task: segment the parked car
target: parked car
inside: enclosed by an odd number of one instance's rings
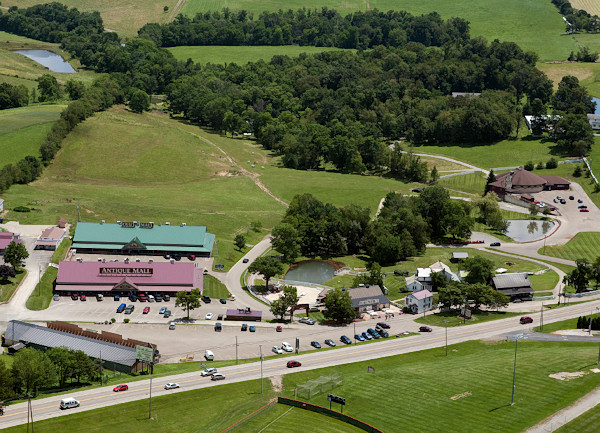
[[[533,319],[531,317],[527,316],[522,316],[520,319],[520,323],[523,324],[533,323]]]
[[[140,294],[139,293],[138,298],[140,302],[144,302],[148,301],[148,297],[144,294]]]
[[[77,293],[73,293],[72,295],[71,293],[71,299],[74,300],[78,300],[78,296],[79,297]]]
[[[333,340],[329,339],[327,339],[323,342],[326,344],[331,347],[335,347],[336,345],[336,344]]]
[[[249,332],[255,332],[256,330],[255,326],[253,325],[252,324],[249,328]]]
[[[365,340],[373,340],[373,336],[369,333],[368,332],[364,332],[361,334]]]
[[[213,317],[213,313],[207,313],[205,316],[205,320],[211,320]]]
[[[56,295],[53,295],[53,300],[55,301],[59,301],[60,297],[58,294],[54,294]]]
[[[80,300],[82,301],[86,301],[86,296],[87,295],[83,294],[80,296]]]
[[[128,385],[126,384],[122,384],[115,386],[113,389],[114,393],[115,392],[125,391],[128,390]]]
[[[143,314],[148,314],[150,310],[150,307],[145,307],[143,311]]]
[[[196,257],[194,254],[190,254],[187,256],[190,261],[195,261]]]
[[[380,338],[380,334],[378,332],[371,328],[370,329],[369,327],[367,332],[373,336],[373,338],[378,339]]]
[[[249,259],[247,258],[245,258],[241,261],[244,263],[248,263],[249,261]]]
[[[344,335],[342,335],[340,339],[340,341],[344,343],[345,344],[351,344],[352,342],[350,338]]]
[[[165,318],[169,318],[171,316],[171,312],[170,310],[166,310],[164,313],[163,317]]]
[[[169,258],[170,260],[170,255],[169,254],[165,254],[163,257],[168,260]]]
[[[278,325],[276,328],[276,332],[282,332],[282,326]]]
[[[302,365],[301,362],[294,360],[289,360],[286,365],[288,369],[289,368],[300,367]]]
[[[159,311],[159,314],[164,314],[166,312],[167,308],[165,307],[161,307]]]
[[[499,242],[493,242],[489,244],[491,245],[489,246],[497,247],[501,246],[501,243]]]
[[[212,375],[211,379],[212,381],[223,380],[225,379],[225,375],[224,375],[220,373],[216,373]]]
[[[244,324],[241,325],[241,331],[247,331],[248,325],[244,323]]]
[[[318,341],[311,341],[310,345],[317,349],[321,349],[321,347],[322,347]]]
[[[361,341],[365,341],[365,338],[360,334],[355,334],[354,337],[356,340]]]
[[[134,310],[134,305],[131,304],[127,306],[124,311],[124,314],[131,314]]]
[[[216,368],[208,368],[200,372],[202,377],[210,376],[218,372]]]
[[[419,328],[419,332],[432,332],[432,328],[428,326],[422,326]]]
[[[227,302],[225,298],[220,298],[219,302],[222,304],[226,304]]]
[[[569,196],[569,200],[574,200],[574,196],[570,195],[572,196]]]
[[[287,342],[283,342],[281,346],[282,349],[286,352],[291,352],[293,351],[293,347],[288,343]]]
[[[559,200],[561,204],[566,204],[566,200],[565,199],[561,199]]]
[[[180,387],[179,384],[175,383],[167,383],[164,387],[164,389],[168,390],[171,389],[175,389]]]
[[[578,199],[577,202],[579,203],[583,203],[582,199]]]
[[[163,298],[161,294],[156,294],[154,295],[155,297],[155,301],[158,302],[162,302]]]
[[[390,325],[384,322],[378,322],[377,325],[378,326],[381,328],[386,329],[390,329]]]
[[[585,205],[579,205],[578,207],[579,209],[586,208],[588,207]]]
[[[309,317],[302,317],[299,321],[299,323],[306,323],[304,324],[314,325],[316,323],[315,320],[314,320]]]
[[[136,302],[137,298],[137,296],[132,294],[130,295],[128,296],[130,297],[128,297],[131,302]]]
[[[284,352],[281,348],[277,346],[273,346],[272,349],[273,352],[277,354],[283,354]]]
[[[589,212],[589,209],[585,208],[582,208],[578,210],[581,212]]]
[[[170,302],[170,295],[165,294],[164,296],[163,294],[163,300],[168,302],[169,300]]]
[[[154,296],[152,295],[148,295],[148,302],[154,302],[155,300]]]
[[[389,337],[389,333],[385,330],[383,330],[383,329],[379,331],[380,336],[384,338],[388,338]]]
[[[125,303],[121,303],[118,307],[116,311],[117,313],[121,313],[125,310],[126,306],[126,304]]]
[[[553,201],[554,203],[558,203],[559,202],[558,198],[554,198]]]
[[[219,314],[217,317],[217,320],[223,320],[223,314]]]
[[[116,294],[116,296],[115,294],[113,298],[114,300],[115,301],[120,301],[120,295]]]
[[[211,298],[207,295],[203,295],[202,298],[203,302],[207,303],[211,303]]]
[[[217,322],[215,325],[215,332],[221,332],[222,330],[222,326],[220,322]]]
[[[176,327],[176,323],[173,321],[172,320],[169,324],[169,330],[175,330]]]
[[[177,261],[180,261],[181,260],[181,256],[178,254],[174,254],[170,257]]]

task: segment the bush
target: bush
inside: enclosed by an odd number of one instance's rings
[[[553,169],[557,168],[558,164],[557,160],[553,157],[549,159],[545,166],[546,169]]]
[[[582,170],[581,166],[577,165],[574,170],[573,172],[573,176],[576,177],[581,177],[582,175]]]
[[[18,206],[13,209],[16,212],[29,212],[32,210],[28,207],[24,206]]]
[[[129,323],[130,321],[130,319],[129,318],[125,318],[124,321],[124,323]]]
[[[536,169],[540,170],[545,168],[545,164],[541,161],[537,164]]]
[[[533,171],[534,169],[534,163],[532,161],[528,161],[524,166],[524,169],[528,171]]]
[[[110,319],[111,323],[115,323],[116,321],[116,319],[114,318],[112,318]]]

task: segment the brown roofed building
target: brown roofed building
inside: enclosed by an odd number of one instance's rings
[[[67,219],[61,218],[58,220],[57,226],[64,229],[68,223]]]
[[[489,184],[489,190],[495,193],[500,197],[504,197],[507,193],[520,194],[526,194],[540,192],[544,190],[560,190],[569,189],[570,182],[563,178],[556,176],[541,176],[526,170],[522,166],[512,171],[500,174],[496,176],[496,181]]]

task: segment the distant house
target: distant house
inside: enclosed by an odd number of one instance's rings
[[[458,279],[457,275],[453,272],[451,270],[448,265],[447,265],[440,261],[438,261],[428,267],[430,268],[432,273],[442,272],[446,279],[446,280],[451,281],[458,281]]]
[[[481,95],[481,93],[473,92],[452,92],[451,95],[453,98],[460,97],[477,97]]]
[[[414,277],[410,277],[406,278],[406,287],[412,291],[417,291],[423,289],[432,290],[432,281],[431,274],[440,272],[444,275],[447,281],[459,281],[458,277],[447,265],[440,261],[438,261],[426,268],[417,268],[417,271]]]
[[[424,289],[425,288],[423,284],[419,281],[418,282],[417,277],[418,276],[414,275],[405,278],[406,288],[408,291],[413,292],[419,291]]]
[[[536,117],[532,115],[524,115],[526,125],[531,133],[533,133],[533,129],[536,124],[541,119],[543,123],[542,131],[547,131],[552,130],[554,124],[561,120],[562,116],[558,115],[543,115]]]
[[[58,220],[57,226],[64,229],[68,223],[67,219],[61,218]]]
[[[20,235],[18,234],[13,233],[9,232],[0,232],[0,255],[3,255],[5,250],[11,242],[15,241],[17,243],[21,243]]]
[[[4,203],[4,199],[1,199],[0,197],[0,212],[3,212],[4,208],[3,209]]]
[[[570,186],[570,182],[563,178],[556,176],[541,176],[526,170],[522,166],[512,171],[500,174],[496,176],[496,181],[489,183],[489,190],[495,193],[502,198],[508,193],[513,194],[527,195],[545,190],[568,190]]]
[[[511,301],[518,299],[525,300],[531,300],[533,297],[534,291],[532,287],[531,282],[527,273],[521,272],[523,273],[507,273],[495,275],[492,279],[492,287],[510,297]]]
[[[600,129],[600,115],[596,114],[587,114],[588,121],[592,129],[596,130]]]
[[[352,304],[358,316],[359,315],[370,310],[380,310],[390,307],[390,300],[384,295],[379,285],[365,285],[354,288],[348,289],[348,292],[352,300]]]
[[[416,281],[418,281],[423,287],[428,289],[432,287],[432,283],[431,276],[432,270],[429,268],[417,268],[417,271],[415,277],[416,277]]]
[[[55,250],[60,244],[66,236],[66,231],[58,227],[51,227],[44,230],[40,236],[36,241],[35,245],[35,249]]]
[[[459,281],[464,281],[468,275],[469,273],[469,271],[464,270],[460,270],[458,273],[458,277]]]
[[[419,291],[408,294],[405,298],[405,306],[410,309],[411,313],[418,314],[433,309],[433,295],[428,289],[424,289]]]

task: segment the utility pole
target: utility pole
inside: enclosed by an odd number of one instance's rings
[[[100,353],[99,360],[100,358],[99,369],[99,373],[101,382],[101,386],[103,385],[102,368],[102,360],[101,351],[100,349]]]
[[[38,266],[38,297],[40,296],[41,284],[41,266]]]
[[[589,329],[588,331],[591,336],[592,321],[592,318],[593,310],[592,308],[590,315],[589,324]]]
[[[152,372],[151,372],[150,376],[150,380],[149,397],[149,419],[151,419],[151,405],[152,381]]]
[[[263,362],[262,349],[262,345],[259,345],[260,355],[260,372],[261,390],[261,395],[263,392]]]
[[[541,310],[540,325],[540,330],[543,331],[543,302],[542,302],[541,306]]]
[[[449,322],[445,321],[445,355],[447,358],[448,354],[448,323]]]
[[[511,394],[511,407],[514,403],[515,388],[516,372],[517,352],[517,346],[518,340],[524,335],[522,334],[518,334],[513,337],[515,342],[515,353],[513,371],[512,396]]]
[[[356,346],[356,322],[353,322],[354,326],[354,343]]]

